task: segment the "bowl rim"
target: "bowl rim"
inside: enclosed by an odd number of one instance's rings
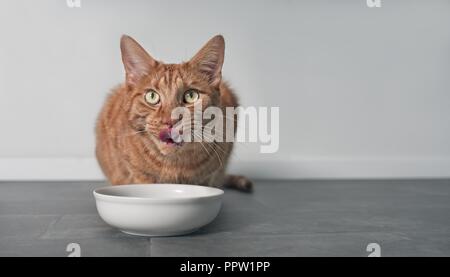
[[[100,187],[93,190],[93,194],[96,200],[100,200],[112,202],[133,203],[182,203],[194,201],[199,200],[204,200],[218,198],[222,197],[224,193],[222,189],[215,187],[204,186],[188,184],[155,183],[153,184],[130,184],[118,185],[114,186],[112,185]],[[109,195],[101,192],[102,190],[129,187],[138,187],[145,186],[148,185],[154,186],[156,185],[165,186],[171,186],[194,187],[200,187],[210,189],[213,193],[210,195],[198,196],[182,197],[178,198],[172,197],[150,198],[148,197],[126,196]]]

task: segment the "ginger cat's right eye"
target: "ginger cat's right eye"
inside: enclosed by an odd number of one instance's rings
[[[160,101],[160,96],[157,92],[153,90],[150,90],[146,92],[144,97],[146,102],[151,105],[155,105],[159,103]]]

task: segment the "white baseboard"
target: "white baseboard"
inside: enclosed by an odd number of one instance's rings
[[[0,180],[104,180],[104,177],[95,159],[93,158],[0,158]]]
[[[255,161],[236,161],[230,165],[229,172],[243,174],[253,178],[266,179],[373,179],[396,178],[450,178],[450,158],[363,158],[352,158],[348,159],[336,158],[306,158],[299,159],[276,161],[271,160]],[[105,180],[94,158],[0,158],[0,181],[13,180]]]

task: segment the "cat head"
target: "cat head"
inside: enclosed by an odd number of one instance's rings
[[[219,88],[222,76],[221,72],[224,59],[224,51],[225,45],[223,36],[218,35],[209,40],[189,61],[178,64],[167,64],[154,58],[131,37],[124,35],[121,39],[122,60],[126,71],[126,78],[125,82],[130,124],[135,130],[140,131],[148,135],[148,139],[152,140],[162,154],[166,155],[194,146],[189,143],[178,143],[172,139],[171,134],[172,127],[179,122],[171,118],[172,112],[176,107],[186,107],[193,113],[194,105],[200,105],[203,110],[210,106],[220,106],[220,93]]]

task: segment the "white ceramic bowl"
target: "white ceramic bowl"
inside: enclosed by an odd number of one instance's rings
[[[111,186],[95,189],[93,193],[96,200],[97,209],[102,219],[110,225],[115,227],[128,234],[146,236],[172,236],[186,234],[192,232],[209,223],[216,217],[219,212],[221,207],[223,191],[217,188],[192,185],[168,184],[139,184],[137,185],[129,185]]]

